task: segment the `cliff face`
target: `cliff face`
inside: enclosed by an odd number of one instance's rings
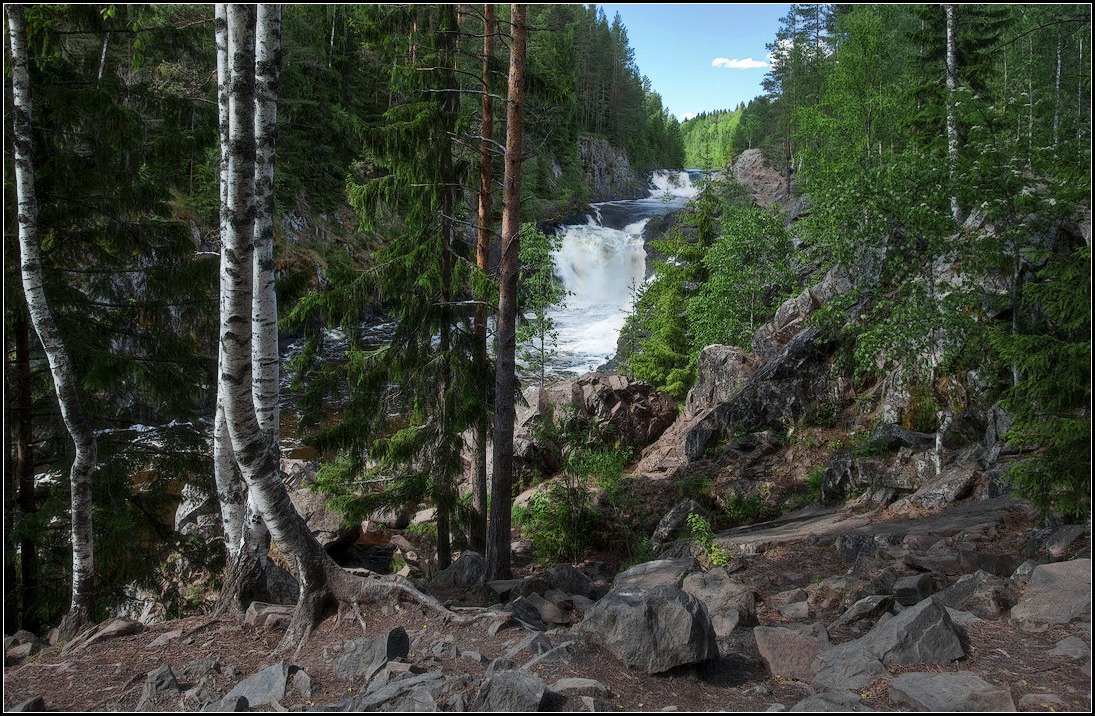
[[[639,198],[646,195],[645,182],[632,168],[627,154],[623,149],[612,146],[603,138],[583,137],[578,141],[583,174],[592,201],[602,201]]]

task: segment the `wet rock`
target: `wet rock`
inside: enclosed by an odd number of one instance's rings
[[[648,589],[615,590],[600,600],[587,614],[581,626],[582,633],[599,642],[630,667],[642,668],[649,674],[659,673],[680,665],[702,662],[718,656],[715,633],[702,602],[676,587],[667,585]]]
[[[902,674],[891,681],[889,687],[889,697],[897,703],[908,706],[916,710],[935,712],[1006,712],[1015,711],[1016,707],[1007,687],[990,684],[975,673],[961,671],[950,673],[924,673],[918,672]]]

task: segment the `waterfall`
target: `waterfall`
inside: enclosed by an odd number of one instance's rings
[[[698,172],[660,170],[652,175],[648,198],[593,204],[585,223],[564,226],[559,229],[561,244],[554,256],[556,272],[568,293],[565,305],[549,313],[559,334],[553,363],[554,372],[583,373],[597,369],[614,355],[619,334],[630,311],[636,291],[646,279],[646,253],[643,233],[651,217],[663,215],[679,209],[700,190],[692,183]]]

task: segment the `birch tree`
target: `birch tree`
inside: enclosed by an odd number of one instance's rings
[[[511,11],[512,32],[508,89],[507,125],[503,201],[500,289],[496,341],[496,367],[492,497],[488,530],[487,561],[489,579],[508,578],[511,572],[510,537],[513,476],[513,437],[515,414],[515,371],[518,259],[520,244],[521,149],[523,132],[524,88],[526,38],[526,5],[514,4]]]
[[[92,479],[96,466],[96,442],[79,399],[77,381],[63,341],[51,314],[45,293],[38,239],[37,206],[32,155],[32,107],[26,27],[22,6],[9,3],[6,7],[11,45],[13,88],[13,126],[21,272],[21,281],[30,319],[46,354],[63,420],[75,447],[75,455],[70,471],[71,503],[72,584],[70,608],[60,627],[61,637],[70,638],[94,619],[94,597],[95,577],[93,552],[92,507]]]
[[[367,581],[345,572],[331,559],[292,504],[280,478],[277,447],[259,417],[254,396],[253,346],[265,342],[266,336],[254,337],[255,332],[273,332],[276,346],[276,322],[254,320],[255,266],[257,250],[254,227],[255,179],[255,70],[254,39],[256,12],[254,6],[230,5],[226,11],[231,83],[229,94],[229,135],[227,145],[227,184],[221,266],[221,300],[219,388],[225,424],[235,458],[248,489],[248,497],[299,580],[300,594],[294,616],[279,647],[284,650],[301,645],[334,602],[356,608],[364,600],[400,592],[456,621],[462,621],[432,598],[421,593],[401,579],[387,582]],[[271,34],[275,13],[263,10],[258,13],[260,46]]]

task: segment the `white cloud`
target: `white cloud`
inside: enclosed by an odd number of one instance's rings
[[[694,112],[686,112],[677,116],[678,122],[683,122],[693,118],[698,114]]]
[[[720,57],[712,59],[712,67],[717,67],[733,69],[749,69],[768,68],[768,63],[750,58],[742,59],[731,59]]]

